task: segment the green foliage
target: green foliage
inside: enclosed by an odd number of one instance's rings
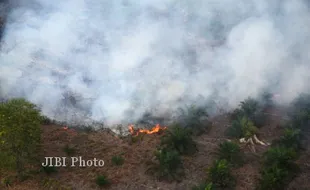
[[[43,125],[49,125],[54,123],[56,122],[52,120],[46,116],[41,116],[41,120]]]
[[[180,174],[180,170],[182,167],[182,162],[180,156],[180,155],[176,150],[172,150],[165,148],[164,148],[157,150],[155,153],[156,158],[159,162],[159,166],[157,169],[157,174],[159,178],[167,178],[168,180],[173,179],[177,179],[179,174]]]
[[[262,190],[280,190],[284,189],[285,184],[285,180],[289,175],[289,173],[287,169],[281,168],[276,165],[273,165],[273,166],[265,168],[262,173],[262,177],[260,181],[260,184],[259,189]]]
[[[215,187],[212,182],[208,184],[207,185],[204,190],[215,190]]]
[[[68,144],[64,147],[64,152],[69,156],[71,156],[75,154],[76,153],[76,149]]]
[[[107,177],[103,175],[98,175],[100,176],[97,176],[96,180],[96,184],[101,187],[103,187],[109,185],[110,183]]]
[[[294,165],[294,161],[297,157],[297,154],[295,150],[291,148],[281,147],[272,147],[274,148],[269,148],[265,154],[264,155],[264,161],[265,165],[276,165],[282,168],[288,168],[293,166]]]
[[[254,125],[252,121],[246,117],[242,117],[237,120],[233,121],[232,126],[228,128],[227,133],[228,136],[236,138],[247,138],[252,137],[255,133],[256,135],[257,129]]]
[[[53,166],[42,166],[42,172],[43,170],[46,174],[50,175],[48,174],[57,173],[58,172],[57,167]]]
[[[269,149],[264,155],[264,165],[258,189],[264,190],[267,189],[282,190],[293,178],[297,173],[299,170],[298,166],[293,162],[297,159],[297,154],[293,148],[288,148],[283,146],[281,147],[277,146],[279,147],[275,147],[269,148]]]
[[[208,118],[208,114],[205,108],[203,107],[197,107],[193,105],[190,106],[185,108],[178,109],[180,110],[180,118],[178,119],[182,125],[183,127],[191,129],[194,135],[199,135],[208,130],[208,127],[210,127],[210,123],[206,122],[203,121],[206,121]]]
[[[252,98],[247,98],[247,99],[241,102],[239,106],[239,108],[235,109],[231,115],[232,120],[238,120],[241,118],[245,117],[252,121],[253,122],[255,126],[260,127],[264,125],[266,120],[266,117],[262,111],[263,111],[263,106],[260,105],[259,102]]]
[[[243,112],[245,116],[250,117],[254,115],[257,111],[259,107],[258,101],[257,101],[252,98],[247,98],[247,99],[241,102],[240,105],[241,109]]]
[[[113,156],[112,158],[112,162],[113,164],[118,166],[123,164],[124,162],[124,158],[123,157],[119,155],[120,156]]]
[[[220,160],[216,160],[213,165],[209,170],[209,180],[216,186],[221,188],[225,188],[227,187],[232,188],[235,184],[235,180],[231,174],[231,170],[229,166],[229,164],[226,159],[222,159]]]
[[[12,155],[10,155],[6,152],[0,152],[0,171],[1,169],[10,170],[15,169],[15,162],[16,164],[15,157]]]
[[[301,147],[301,131],[300,129],[292,128],[286,128],[284,132],[284,135],[280,138],[279,143],[283,146],[288,148],[292,148],[296,150],[299,150]]]
[[[0,103],[0,152],[1,152],[7,155],[15,161],[12,167],[16,168],[18,173],[20,174],[24,171],[24,167],[34,161],[38,160],[38,153],[40,149],[41,135],[41,130],[40,126],[41,122],[41,116],[39,111],[34,104],[30,103],[23,99],[13,99],[4,103]]]
[[[224,159],[228,161],[232,166],[241,166],[241,165],[243,162],[243,158],[242,153],[240,149],[239,145],[233,142],[230,142],[226,141],[222,143],[221,142],[220,147],[218,153],[219,159]]]
[[[310,94],[301,94],[292,104],[291,113],[290,111],[289,115],[291,118],[293,127],[303,129],[310,126],[310,122],[309,124],[310,118]]]
[[[177,124],[175,124],[168,129],[165,134],[162,138],[161,141],[161,145],[165,146],[170,149],[174,149],[178,151],[180,154],[184,154],[188,155],[193,154],[197,151],[196,143],[193,140],[190,131],[186,128],[182,127]]]

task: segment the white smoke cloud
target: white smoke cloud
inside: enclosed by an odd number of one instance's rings
[[[104,120],[110,124],[138,119],[144,112],[149,111],[159,114],[173,113],[178,107],[195,102],[204,103],[212,99],[220,101],[230,109],[249,96],[256,97],[266,88],[281,94],[279,99],[280,103],[290,103],[299,93],[309,91],[309,55],[310,43],[309,6],[301,0],[290,1],[246,0],[198,0],[194,2],[166,0],[143,0],[139,1],[127,0],[102,1],[82,0],[51,1],[45,0],[24,0],[15,2],[9,15],[4,33],[0,55],[0,77],[2,94],[8,96],[22,96],[42,106],[42,111],[49,116],[62,120],[85,120],[83,115],[95,120]],[[67,91],[78,95],[74,100],[67,99],[67,104],[63,99]],[[71,103],[76,106],[67,106]]]

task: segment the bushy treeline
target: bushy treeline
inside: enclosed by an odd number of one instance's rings
[[[290,121],[286,124],[284,134],[280,138],[264,155],[263,165],[261,178],[260,183],[258,189],[265,190],[281,190],[285,188],[292,180],[298,173],[299,169],[298,165],[295,162],[302,150],[302,145],[303,133],[309,130],[310,124],[310,94],[303,94],[293,102],[290,109],[289,113]]]
[[[13,99],[8,101],[0,103],[0,152],[1,162],[0,164],[2,169],[17,169],[18,174],[22,174],[25,170],[25,166],[26,167],[34,161],[38,160],[38,154],[40,150],[41,136],[41,130],[40,125],[42,121],[42,117],[38,108],[33,104],[23,99]]]

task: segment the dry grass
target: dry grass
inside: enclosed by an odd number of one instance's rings
[[[181,183],[173,182],[157,181],[152,175],[146,174],[151,162],[154,162],[154,151],[159,144],[162,134],[145,135],[142,139],[132,143],[131,137],[120,138],[108,131],[89,132],[89,133],[71,131],[62,129],[62,126],[52,125],[48,125],[42,126],[43,132],[42,137],[43,141],[42,161],[44,156],[66,156],[63,147],[68,144],[75,147],[76,155],[82,156],[85,160],[95,158],[105,160],[105,167],[85,167],[87,168],[73,167],[59,168],[57,173],[48,176],[43,173],[39,174],[35,177],[26,181],[13,184],[8,190],[31,190],[53,189],[49,187],[54,185],[54,189],[69,188],[76,190],[96,190],[98,188],[95,182],[97,175],[106,175],[111,183],[108,189],[115,190],[123,189],[132,190],[149,190],[153,189],[162,190],[186,190],[190,189],[195,185],[203,181],[206,177],[206,170],[212,163],[216,157],[215,153],[220,143],[226,141],[225,131],[230,124],[229,118],[225,115],[212,118],[213,127],[208,133],[194,138],[197,143],[199,151],[194,156],[182,157],[185,170],[185,177]],[[261,155],[266,149],[266,147],[257,146],[257,154],[252,154],[246,146],[240,146],[245,153],[247,163],[234,171],[237,182],[237,190],[254,190],[259,176],[259,171],[261,166],[259,160]],[[280,119],[275,117],[270,117],[269,126],[262,127],[259,134],[262,139],[270,142],[281,135]],[[295,179],[291,185],[294,186],[306,183],[309,177],[310,169],[304,170],[302,175]],[[116,155],[121,155],[124,159],[124,164],[116,167],[112,162],[112,158]],[[44,188],[43,181],[50,181]],[[305,162],[310,159],[308,157],[300,162]],[[277,110],[270,110],[271,113]]]

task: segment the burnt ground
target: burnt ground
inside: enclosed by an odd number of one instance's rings
[[[190,190],[194,185],[198,184],[205,179],[207,174],[206,170],[216,158],[215,154],[219,144],[228,139],[225,136],[225,130],[231,124],[227,115],[222,115],[212,118],[213,125],[209,132],[200,136],[194,138],[198,145],[199,152],[195,155],[190,157],[183,157],[183,162],[185,170],[185,178],[180,182],[169,182],[156,180],[153,176],[147,173],[154,160],[154,151],[159,144],[162,134],[145,135],[142,140],[135,142],[131,142],[130,137],[124,138],[119,138],[109,131],[85,132],[74,132],[62,129],[63,126],[53,125],[48,125],[42,126],[43,132],[43,149],[42,156],[66,156],[63,147],[68,144],[74,146],[77,150],[76,155],[81,156],[85,159],[99,158],[105,161],[105,167],[69,168],[59,168],[58,172],[49,176],[44,173],[35,174],[30,178],[22,182],[17,182],[7,189],[14,190],[21,190],[64,189],[87,190],[98,189],[95,180],[96,176],[102,174],[106,175],[112,183],[107,189],[116,190],[124,189],[131,190],[149,190],[153,189],[162,190]],[[237,180],[237,190],[254,190],[260,175],[259,171],[261,167],[260,158],[267,147],[257,145],[255,154],[251,152],[249,148],[242,145],[242,149],[245,153],[246,163],[242,168],[234,169],[233,173]],[[281,115],[281,110],[268,110],[269,118],[268,125],[261,128],[258,135],[262,141],[271,142],[279,137],[283,131],[280,126],[283,122]],[[289,189],[294,189],[299,190],[310,189],[310,184],[309,180],[310,174],[310,152],[308,149],[298,161],[302,170],[301,174],[289,185]],[[119,166],[114,166],[111,160],[113,156],[122,154],[125,161],[123,165]]]

